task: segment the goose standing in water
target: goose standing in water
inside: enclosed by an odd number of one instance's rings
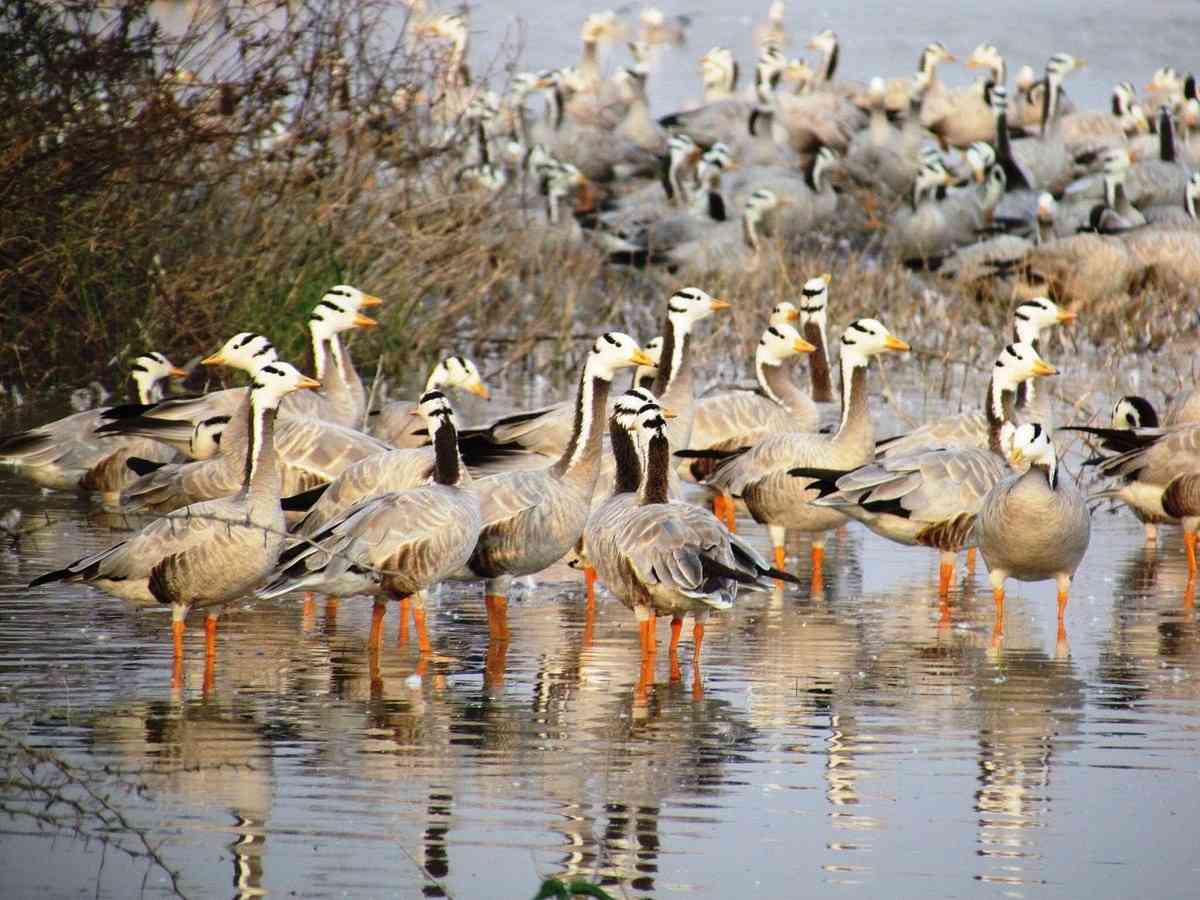
[[[427,589],[459,571],[467,563],[475,547],[482,525],[479,496],[466,484],[469,479],[458,452],[453,410],[442,394],[436,392],[421,398],[423,411],[431,423],[433,459],[427,483],[412,483],[401,489],[380,483],[378,491],[311,533],[311,538],[283,552],[273,581],[257,593],[261,597],[271,597],[301,589],[335,595],[366,593],[376,596],[369,645],[378,647],[388,596],[401,601],[402,628],[411,602],[421,653],[430,652],[425,613]]]
[[[418,447],[430,442],[432,435],[416,433],[423,430],[424,423],[420,417],[414,415],[418,405],[410,401],[394,401],[383,406],[374,417],[372,424],[372,434],[398,449]],[[425,384],[424,393],[451,388],[461,388],[485,400],[489,399],[489,392],[474,361],[462,356],[452,356],[439,361],[430,374]]]
[[[591,532],[589,552],[601,580],[638,618],[643,657],[655,653],[655,619],[659,614],[672,616],[671,658],[673,679],[678,677],[676,650],[684,617],[690,612],[694,618],[694,661],[698,666],[705,622],[710,611],[730,609],[741,585],[767,589],[761,578],[772,576],[796,580],[771,568],[750,547],[728,532],[710,512],[691,504],[673,502],[669,496],[670,447],[667,422],[660,409],[648,403],[638,414],[638,429],[644,472],[640,494],[629,494],[636,481],[631,443],[622,447],[625,457],[619,461],[618,485],[625,491],[613,499],[613,506]],[[619,500],[627,494],[636,500]]]
[[[835,435],[790,432],[773,435],[748,449],[732,452],[705,483],[743,499],[755,520],[767,526],[773,547],[775,567],[785,568],[785,536],[788,528],[813,534],[812,552],[813,590],[820,590],[825,533],[846,521],[839,511],[814,506],[809,502],[817,496],[810,480],[789,475],[793,468],[848,469],[869,463],[874,451],[874,431],[869,412],[866,373],[872,358],[884,352],[906,352],[910,345],[896,337],[878,320],[863,318],[849,324],[841,339],[840,356],[843,411],[840,425]]]
[[[279,500],[281,481],[274,441],[276,417],[281,398],[296,389],[316,389],[320,384],[286,363],[275,361],[256,370],[250,391],[249,434],[243,461],[242,487],[234,495],[190,505],[151,523],[133,537],[33,580],[30,587],[57,581],[84,581],[118,597],[146,605],[164,604],[171,607],[177,681],[181,670],[184,623],[189,608],[207,609],[206,629],[208,657],[215,649],[216,609],[247,594],[274,566],[284,545],[286,524]]]
[[[822,472],[815,470],[793,470],[793,474],[819,479],[813,485],[821,492],[814,505],[832,507],[865,524],[872,531],[899,544],[929,547],[940,551],[939,596],[946,597],[953,578],[956,554],[969,543],[975,518],[988,491],[1005,475],[1008,469],[1001,443],[1001,429],[1014,418],[1018,386],[1036,377],[1057,374],[1057,370],[1044,362],[1030,344],[1008,345],[995,363],[984,406],[988,437],[987,448],[966,447],[929,449],[876,461],[847,472]]]
[[[1065,639],[1064,617],[1072,578],[1087,550],[1090,534],[1090,519],[1083,495],[1059,478],[1055,449],[1045,429],[1038,423],[1026,423],[1016,428],[1011,437],[1010,461],[1016,466],[1028,461],[1029,470],[1009,476],[994,486],[985,498],[975,523],[975,540],[988,568],[996,607],[997,634],[1003,634],[1005,581],[1009,578],[1025,581],[1055,580],[1057,587],[1057,615],[1060,642]]]
[[[574,424],[569,441],[557,463],[548,468],[531,471],[503,472],[479,480],[473,485],[480,498],[483,525],[477,543],[466,566],[456,575],[461,580],[485,579],[485,600],[491,637],[499,641],[508,640],[507,593],[512,577],[537,573],[563,557],[579,541],[591,510],[591,498],[598,476],[608,393],[616,368],[651,364],[636,342],[626,334],[611,331],[597,338],[582,369],[575,405]]]
[[[108,478],[102,478],[100,473],[111,468],[106,461],[113,460],[122,468],[124,459],[132,455],[155,455],[155,445],[135,436],[117,439],[99,437],[93,433],[104,421],[111,408],[101,407],[77,413],[39,427],[16,433],[0,436],[0,465],[8,466],[21,476],[44,488],[66,491],[82,489],[109,490]],[[169,378],[181,378],[187,374],[159,353],[149,353],[135,359],[130,370],[138,405],[154,404],[162,399],[162,383]]]

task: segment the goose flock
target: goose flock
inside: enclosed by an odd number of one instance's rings
[[[760,48],[752,89],[740,90],[738,62],[720,46],[701,57],[703,104],[656,119],[647,110],[646,82],[655,45],[676,42],[682,23],[644,15],[632,65],[604,78],[597,47],[623,33],[615,14],[591,15],[583,27],[583,57],[572,67],[518,75],[503,99],[463,79],[467,26],[463,15],[431,15],[411,27],[414,39],[450,42],[439,120],[464,154],[459,180],[513,210],[527,233],[598,244],[614,264],[697,274],[757,266],[770,236],[786,253],[813,234],[838,228],[854,197],[866,231],[882,231],[878,252],[962,280],[1012,304],[1012,342],[998,340],[981,411],[931,420],[900,435],[877,435],[870,404],[873,359],[911,350],[859,296],[847,326],[830,339],[832,275],[809,277],[791,301],[761,310],[764,331],[750,361],[758,390],[698,395],[694,339],[733,304],[694,286],[668,291],[659,337],[601,332],[583,357],[574,394],[560,403],[465,425],[454,409],[453,390],[490,395],[476,362],[454,354],[436,364],[417,399],[373,408],[341,335],[378,324],[362,311],[383,301],[348,284],[329,288],[309,318],[315,377],[303,375],[260,333],[236,333],[202,363],[246,372],[251,386],[163,399],[162,383],[184,373],[158,352],[134,360],[135,403],[99,408],[0,439],[0,463],[45,489],[89,493],[110,509],[153,517],[136,535],[36,578],[32,585],[82,581],[136,606],[171,607],[177,678],[188,610],[204,609],[210,655],[221,606],[247,597],[368,595],[374,602],[370,644],[377,648],[388,602],[412,615],[422,653],[433,653],[425,612],[430,589],[445,581],[481,582],[491,642],[506,643],[511,582],[569,558],[584,569],[590,615],[598,581],[636,616],[643,656],[655,654],[655,618],[670,617],[672,677],[683,621],[691,615],[697,663],[707,618],[736,604],[739,593],[803,583],[788,567],[787,533],[808,536],[808,584],[820,592],[827,534],[855,520],[893,543],[936,550],[944,615],[959,552],[983,555],[995,596],[997,635],[1002,635],[1006,580],[1057,582],[1060,634],[1072,577],[1089,547],[1089,499],[1122,501],[1154,537],[1162,524],[1181,524],[1193,578],[1200,513],[1200,389],[1181,399],[1161,418],[1144,397],[1119,398],[1109,427],[1071,426],[1098,446],[1092,462],[1108,484],[1088,499],[1063,477],[1054,442],[1055,410],[1037,381],[1060,370],[1041,356],[1043,333],[1071,322],[1091,299],[1129,290],[1135,272],[1194,285],[1199,277],[1200,104],[1193,79],[1160,69],[1143,100],[1124,82],[1103,114],[1074,109],[1063,85],[1084,61],[1055,53],[1039,78],[1024,69],[1008,94],[1005,59],[983,43],[965,61],[985,73],[975,85],[952,91],[936,72],[957,58],[938,42],[923,48],[915,76],[839,81],[840,42],[830,30],[812,37],[815,64],[786,57],[787,25],[779,2],[756,32]],[[764,559],[737,529],[740,510],[767,529],[773,555]],[[532,121],[525,104],[538,92],[546,95],[546,117]],[[627,367],[629,390],[612,386]],[[1015,279],[1040,290],[1014,291]]]

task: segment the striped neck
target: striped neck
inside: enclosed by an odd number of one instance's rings
[[[616,415],[610,421],[609,431],[612,449],[615,460],[615,483],[613,495],[637,492],[641,481],[641,463],[635,441],[629,430],[617,421]]]
[[[457,431],[451,417],[447,415],[439,417],[439,423],[434,435],[435,464],[432,481],[437,484],[451,486],[461,485],[464,480],[465,468],[462,463],[458,446]]]
[[[640,505],[662,504],[669,502],[669,483],[670,449],[669,439],[663,431],[656,431],[649,439],[646,456],[646,479],[641,491]]]
[[[848,431],[851,426],[869,420],[865,378],[869,360],[859,354],[843,352],[841,356],[843,411],[838,434]]]
[[[275,405],[255,403],[252,398],[250,405],[249,438],[246,450],[242,493],[270,497],[277,503],[282,489],[274,438],[277,409]]]
[[[566,449],[552,470],[554,475],[562,479],[575,481],[581,484],[593,484],[598,470],[597,464],[600,456],[604,423],[603,416],[611,383],[611,373],[595,372],[594,367],[596,356],[592,354],[584,368],[577,393],[573,431]]]
[[[809,360],[812,400],[822,404],[832,402],[834,398],[828,354],[825,322],[823,312],[819,319],[810,318],[804,325],[803,337],[816,348],[809,356]]]
[[[667,323],[663,335],[663,344],[658,372],[653,388],[653,393],[661,400],[670,391],[686,386],[690,388],[691,382],[690,351],[689,351],[691,323],[685,313],[668,313]]]
[[[1000,439],[1002,426],[1007,421],[1012,421],[1015,415],[1014,402],[1015,394],[1012,383],[1006,378],[999,378],[994,373],[988,387],[988,394],[985,406],[985,412],[988,428],[988,446],[991,451],[1000,455],[1004,454]]]

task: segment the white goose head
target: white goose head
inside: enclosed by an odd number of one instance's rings
[[[161,395],[160,383],[167,378],[185,378],[187,373],[174,365],[162,353],[150,352],[134,359],[130,369],[131,376],[136,386],[140,402],[150,402]]]
[[[1019,342],[1005,346],[993,367],[993,380],[998,390],[1014,390],[1023,382],[1033,378],[1059,374],[1058,370],[1043,360],[1031,343]]]
[[[1042,331],[1052,326],[1074,321],[1077,317],[1073,311],[1064,310],[1047,297],[1037,297],[1022,302],[1014,309],[1014,328],[1018,342],[1032,344],[1038,340]]]
[[[1128,395],[1118,400],[1113,408],[1111,416],[1111,424],[1113,428],[1123,429],[1158,428],[1160,424],[1157,413],[1152,404],[1143,397],[1136,395]]]
[[[738,69],[736,61],[731,51],[721,46],[714,46],[700,59],[700,67],[702,82],[705,88],[712,89],[720,89],[731,92],[735,89],[738,75]]]
[[[844,362],[858,366],[867,366],[871,357],[887,352],[907,352],[910,348],[909,344],[895,336],[878,319],[864,318],[852,322],[846,329],[841,338],[841,356]]]
[[[1018,469],[1028,466],[1039,466],[1045,468],[1048,480],[1052,486],[1056,486],[1056,452],[1047,430],[1040,423],[1025,423],[1015,427],[1009,440],[1005,441],[1010,465]]]
[[[251,403],[255,409],[276,409],[283,397],[294,391],[304,389],[319,389],[320,382],[303,374],[289,363],[277,360],[260,367],[253,375],[251,387]]]
[[[982,183],[985,179],[992,166],[996,164],[996,152],[989,143],[980,141],[970,145],[965,153],[965,157],[971,172],[973,180],[978,183]]]
[[[686,331],[696,323],[706,318],[714,312],[730,308],[732,304],[719,298],[714,298],[700,288],[694,287],[686,287],[674,293],[668,300],[668,317],[672,322],[683,326]]]
[[[1036,216],[1039,223],[1050,225],[1054,222],[1058,210],[1058,206],[1052,195],[1046,191],[1038,195]]]
[[[653,365],[653,361],[644,353],[633,338],[627,334],[619,332],[606,332],[597,338],[589,355],[585,368],[590,375],[607,381],[611,381],[617,369],[628,366]]]
[[[769,325],[778,325],[782,324],[786,325],[798,320],[801,316],[800,310],[792,303],[788,301],[783,301],[773,307],[769,319]]]
[[[196,423],[193,429],[193,434],[189,441],[189,455],[192,459],[199,460],[210,459],[218,454],[223,433],[231,417],[227,415],[221,415],[208,418]]]
[[[353,288],[361,298],[348,293],[341,293],[335,289],[326,293],[314,308],[310,315],[308,324],[314,340],[329,339],[340,333],[356,328],[367,328],[377,326],[377,321],[359,312],[359,305],[374,305],[368,301],[379,302],[374,298],[370,298]]]
[[[445,394],[441,390],[426,390],[419,399],[416,407],[413,412],[423,420],[430,435],[433,435],[439,423],[443,418],[447,418],[458,429],[458,423],[453,408]]]
[[[778,366],[788,359],[798,354],[816,351],[815,346],[803,338],[793,326],[785,323],[769,325],[763,334],[756,350],[756,363],[765,365]]]
[[[427,382],[426,390],[431,391],[438,387],[461,388],[485,399],[489,399],[489,392],[474,362],[462,356],[451,356],[440,361],[434,369]]]
[[[827,272],[816,277],[808,279],[802,287],[802,299],[800,309],[801,315],[800,319],[802,324],[812,322],[818,325],[823,331],[827,323],[827,310],[829,286],[831,282],[831,275]]]
[[[963,64],[968,68],[985,68],[991,70],[996,77],[997,83],[1002,83],[1005,64],[1004,59],[995,45],[987,43],[980,43],[972,52]]]
[[[263,365],[276,361],[279,357],[274,347],[266,337],[251,332],[243,332],[233,336],[215,353],[201,361],[203,365],[209,366],[222,365],[252,373]]]

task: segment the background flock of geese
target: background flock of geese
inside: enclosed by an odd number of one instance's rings
[[[789,530],[810,536],[812,585],[820,589],[826,535],[853,518],[888,540],[938,551],[943,615],[958,552],[983,553],[995,595],[997,636],[1002,635],[1005,580],[1056,580],[1060,631],[1071,579],[1089,544],[1088,502],[1059,475],[1048,396],[1034,385],[1058,370],[1039,355],[1039,335],[1076,315],[1042,295],[1013,309],[1013,341],[998,352],[980,413],[947,417],[881,441],[868,405],[870,361],[910,347],[874,317],[858,318],[832,343],[827,334],[830,275],[818,276],[770,312],[752,363],[759,389],[696,397],[692,331],[728,303],[692,286],[668,297],[661,336],[642,344],[620,331],[600,334],[585,357],[574,399],[463,429],[447,393],[454,388],[489,395],[476,364],[458,355],[438,363],[418,400],[373,410],[340,334],[377,324],[362,311],[381,301],[347,284],[329,289],[309,318],[315,379],[280,360],[267,337],[241,332],[202,362],[247,372],[251,386],[163,400],[162,383],[183,373],[157,352],[134,361],[135,403],[83,412],[0,440],[0,461],[46,488],[96,493],[110,508],[157,516],[135,536],[33,581],[84,581],[134,604],[171,606],[178,674],[186,613],[204,608],[210,655],[220,606],[250,594],[373,595],[372,646],[378,646],[387,600],[399,600],[404,623],[412,615],[422,652],[431,652],[425,618],[427,591],[443,580],[482,580],[491,639],[506,642],[509,583],[571,556],[584,568],[590,612],[597,578],[638,617],[644,656],[653,657],[655,616],[670,616],[672,674],[684,616],[692,614],[697,661],[708,614],[731,607],[739,591],[789,580],[784,538]],[[647,57],[673,33],[665,17],[644,16],[632,66],[603,78],[596,47],[620,33],[613,13],[589,16],[577,66],[516,76],[505,98],[471,85],[465,76],[466,22],[462,15],[428,15],[411,26],[412,35],[447,45],[439,113],[467,156],[458,178],[544,224],[544,235],[599,241],[614,263],[682,270],[756,266],[768,232],[788,248],[847,212],[834,178],[858,187],[868,228],[885,228],[884,249],[902,259],[982,282],[1039,276],[1060,302],[1127,288],[1113,280],[1117,256],[1194,285],[1200,278],[1200,232],[1197,221],[1200,106],[1193,79],[1160,69],[1140,102],[1129,84],[1114,87],[1111,111],[1073,110],[1062,83],[1083,61],[1056,53],[1039,79],[1024,69],[1007,92],[1005,60],[985,43],[965,61],[986,73],[973,87],[953,91],[937,80],[937,68],[956,59],[941,43],[925,47],[915,76],[862,84],[835,79],[841,51],[832,31],[815,35],[816,66],[789,57],[781,3],[762,26],[753,88],[743,93],[733,55],[717,46],[701,58],[704,105],[654,120],[646,102]],[[1142,397],[1121,398],[1110,428],[1080,427],[1102,447],[1094,462],[1112,484],[1097,496],[1124,501],[1153,533],[1161,522],[1182,523],[1191,574],[1200,515],[1200,393],[1193,391],[1162,420]],[[765,560],[736,531],[739,504],[769,532],[774,558]],[[525,104],[535,92],[547,95],[546,116],[532,122]],[[610,399],[613,378],[633,367],[630,389]],[[809,362],[807,385],[796,379],[799,360]]]

